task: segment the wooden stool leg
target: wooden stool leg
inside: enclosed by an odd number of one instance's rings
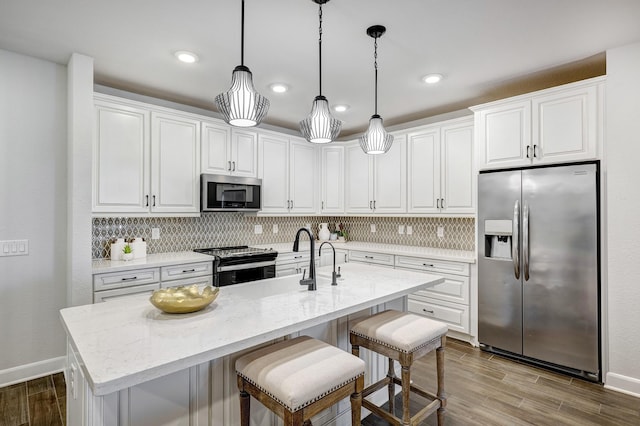
[[[240,422],[241,426],[249,426],[250,416],[250,395],[245,391],[240,391]]]
[[[437,411],[437,418],[439,426],[444,426],[444,417],[446,410],[446,396],[444,386],[444,351],[446,343],[446,336],[442,336],[441,341],[441,346],[436,351],[437,375],[437,396],[440,401],[440,407]]]
[[[410,365],[402,365],[402,377],[401,375],[402,387],[403,412],[402,419],[404,425],[409,425],[411,418],[409,409],[410,391],[410,387],[411,383],[410,378]]]
[[[352,426],[361,426],[361,418],[362,396],[362,391],[364,387],[364,375],[356,379],[355,388],[355,392],[351,395],[350,399],[351,405],[351,422]]]
[[[392,358],[388,358],[388,370],[387,377],[389,380],[388,388],[389,412],[393,414],[395,413],[395,384],[393,380],[395,378],[394,361]]]

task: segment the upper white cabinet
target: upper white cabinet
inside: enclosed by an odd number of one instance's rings
[[[201,172],[206,173],[252,177],[257,177],[257,132],[232,128],[226,124],[211,122],[202,122],[202,153]]]
[[[473,122],[471,118],[463,118],[436,124],[417,129],[408,134],[408,213],[448,213],[473,214],[475,210],[475,183],[473,137]]]
[[[200,122],[188,116],[160,110],[154,111],[143,104],[96,94],[95,107],[96,119],[95,126],[93,164],[93,213],[116,213],[145,214],[149,213],[198,214],[199,207]]]
[[[345,147],[345,209],[347,213],[406,213],[407,209],[406,195],[407,181],[407,155],[406,151],[407,143],[406,135],[394,135],[395,139],[390,149],[387,153],[379,155],[369,155],[364,153],[360,147],[359,143],[348,143]]]
[[[512,98],[473,107],[478,148],[478,165],[480,169],[503,168],[597,159],[602,119],[602,107],[604,84],[604,77],[599,77]]]
[[[344,213],[344,146],[330,146],[322,146],[320,150],[321,160],[321,203],[320,210],[321,214],[339,214]]]
[[[258,175],[262,180],[262,206],[261,213],[282,213],[315,214],[317,209],[317,190],[318,186],[317,169],[317,154],[316,147],[302,140],[269,133],[261,133],[259,137],[258,154]]]

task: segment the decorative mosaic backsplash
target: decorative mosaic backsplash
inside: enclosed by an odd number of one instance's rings
[[[366,242],[397,244],[473,251],[475,247],[475,219],[471,218],[362,217],[340,217],[318,216],[296,217],[270,217],[246,216],[242,213],[226,212],[222,213],[203,213],[201,217],[93,218],[92,258],[108,258],[110,254],[110,242],[116,238],[127,238],[142,237],[147,243],[147,254],[191,250],[195,248],[266,244],[293,241],[296,231],[310,223],[313,231],[317,237],[319,223],[328,222],[330,230],[335,230],[336,223],[343,223],[348,234],[348,240]],[[151,239],[152,228],[160,228],[160,239]],[[444,227],[444,238],[438,238],[437,233],[437,226]],[[254,234],[255,225],[262,225],[263,234]],[[399,234],[398,230],[399,225],[405,225],[405,234]],[[406,235],[406,226],[411,226],[413,231],[412,235]],[[376,232],[371,234],[371,224],[375,224]],[[274,225],[277,225],[278,233],[273,233]]]

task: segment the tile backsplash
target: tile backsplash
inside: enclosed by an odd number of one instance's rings
[[[226,212],[222,213],[203,213],[201,217],[114,217],[93,219],[92,258],[108,258],[110,254],[109,243],[116,238],[143,237],[147,243],[147,253],[156,253],[191,250],[195,248],[264,244],[293,241],[296,231],[310,223],[315,236],[317,235],[319,223],[328,222],[330,230],[334,230],[337,223],[342,223],[348,233],[348,240],[367,242],[398,244],[474,251],[475,247],[475,218],[368,217],[299,216],[267,217],[247,215],[243,213]],[[151,239],[152,228],[158,228],[160,232],[160,239]],[[442,238],[437,236],[437,228],[442,226],[444,233]],[[254,233],[256,225],[262,225],[262,234]],[[407,226],[412,226],[412,235],[406,235]],[[404,226],[404,234],[399,234],[398,230],[399,226]],[[375,224],[376,232],[371,233],[371,224]],[[272,232],[277,224],[277,233]]]

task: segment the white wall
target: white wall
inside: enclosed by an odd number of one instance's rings
[[[606,377],[606,386],[640,394],[640,268],[640,153],[640,43],[607,51],[606,137],[608,220],[608,315],[609,371]]]
[[[65,355],[65,336],[57,313],[66,303],[66,231],[67,227],[66,180],[67,71],[63,66],[6,51],[0,50],[0,240],[13,239],[29,239],[29,256],[0,257],[0,385],[11,381],[17,367],[35,364],[32,369],[36,375],[41,362]]]

